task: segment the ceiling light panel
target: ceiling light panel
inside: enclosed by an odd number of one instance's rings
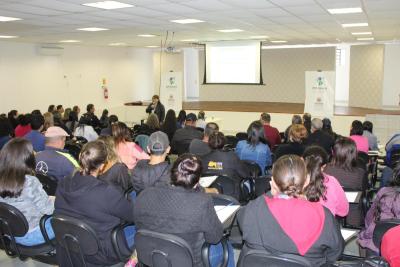
[[[109,10],[116,9],[127,8],[134,7],[133,5],[120,2],[116,1],[100,1],[102,2],[85,3],[81,5],[92,7]]]
[[[355,27],[364,27],[368,26],[368,23],[344,23],[346,24],[342,24],[342,27],[346,28]]]
[[[244,30],[238,29],[223,29],[221,30],[217,30],[218,32],[227,33],[241,32]]]
[[[21,18],[9,17],[4,16],[0,16],[0,22],[4,22],[15,21],[22,20]]]
[[[353,32],[350,34],[355,35],[369,35],[373,33],[371,32]]]
[[[204,22],[204,21],[196,19],[181,19],[177,20],[170,20],[170,22],[178,23],[181,24],[185,24],[200,23]]]
[[[141,37],[146,37],[147,38],[156,37],[156,35],[150,34],[140,34],[136,36]]]
[[[341,8],[327,9],[328,12],[332,14],[346,14],[361,13],[363,12],[361,7],[353,7],[351,8]]]
[[[7,39],[18,38],[18,36],[3,35],[0,35],[0,38]]]
[[[103,28],[93,27],[89,27],[87,28],[79,28],[76,30],[83,31],[95,32],[98,31],[105,31],[110,29]]]

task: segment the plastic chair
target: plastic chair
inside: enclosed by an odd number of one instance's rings
[[[272,254],[265,250],[249,250],[246,252],[241,254],[239,258],[238,267],[263,267],[267,266],[282,267],[312,267],[311,263],[303,257],[297,255],[287,254],[282,254],[278,255]]]
[[[50,196],[55,196],[56,191],[58,183],[58,182],[57,178],[50,176],[40,172],[37,172],[36,175],[37,179],[38,178],[42,185],[45,192]]]
[[[46,215],[41,218],[39,225],[41,231],[45,241],[45,243],[31,246],[27,246],[16,243],[15,237],[22,237],[26,235],[29,229],[28,223],[24,215],[15,207],[5,203],[0,203],[0,241],[1,247],[9,257],[17,257],[21,260],[31,258],[41,262],[55,265],[57,262],[54,252],[55,247],[48,236],[45,227],[45,222],[50,216]]]

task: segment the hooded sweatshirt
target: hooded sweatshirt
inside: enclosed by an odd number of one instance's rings
[[[135,191],[139,192],[143,190],[148,187],[159,185],[166,185],[170,183],[171,168],[167,161],[153,165],[149,164],[150,160],[139,160],[135,168],[132,173],[132,184]]]

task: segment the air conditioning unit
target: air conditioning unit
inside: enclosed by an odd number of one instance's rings
[[[176,54],[176,53],[180,53],[181,51],[182,50],[175,48],[177,47],[169,46],[167,47],[163,50],[167,53]]]
[[[44,45],[39,45],[37,50],[39,55],[48,56],[60,56],[63,54],[64,50],[64,48],[56,45],[46,44]]]

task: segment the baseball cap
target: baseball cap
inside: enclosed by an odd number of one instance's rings
[[[187,113],[186,120],[187,121],[197,121],[197,116],[193,113],[189,113],[188,115]]]
[[[61,128],[56,126],[51,126],[53,127],[49,127],[45,133],[45,137],[61,137],[63,136],[68,137],[69,135],[66,131]]]
[[[152,153],[154,152],[157,153],[164,153],[169,146],[169,141],[168,137],[164,132],[158,131],[153,133],[152,133],[149,138],[148,145],[149,148]]]

